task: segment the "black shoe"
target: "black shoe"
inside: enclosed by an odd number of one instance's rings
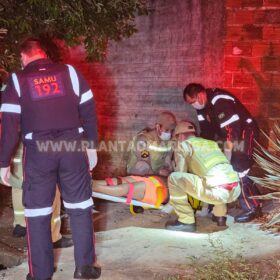
[[[33,277],[29,274],[26,276],[26,280],[51,280],[51,278],[43,279],[41,279]]]
[[[20,226],[22,225],[17,224],[14,229],[12,233],[13,236],[17,238],[24,237],[26,234],[26,227]]]
[[[101,267],[90,265],[86,265],[79,268],[77,266],[74,273],[74,279],[96,279],[100,277],[101,275]]]
[[[242,213],[236,216],[235,217],[234,219],[236,223],[244,223],[249,222],[256,218],[260,217],[262,214],[261,209],[259,206],[248,211]]]
[[[214,207],[214,205],[210,204],[208,204],[208,213],[211,213]]]
[[[140,206],[137,206],[133,205],[133,211],[136,213],[143,213],[144,212],[144,208]]]
[[[223,216],[219,217],[214,215],[213,213],[212,216],[212,221],[217,223],[218,226],[226,226],[226,223],[227,217]]]
[[[167,223],[166,226],[165,226],[167,230],[179,231],[190,232],[195,232],[196,230],[196,225],[195,223],[189,224],[182,223],[178,221],[174,222],[176,223],[170,224]]]
[[[63,237],[57,241],[53,243],[53,247],[54,249],[61,248],[65,248],[73,246],[73,240],[70,238]]]

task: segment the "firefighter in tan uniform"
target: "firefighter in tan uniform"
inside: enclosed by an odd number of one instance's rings
[[[218,226],[222,226],[226,225],[226,211],[227,213],[226,203],[229,203],[237,199],[240,193],[239,178],[237,172],[234,171],[231,165],[216,143],[212,141],[201,138],[195,136],[195,128],[190,122],[182,121],[177,124],[174,135],[177,140],[177,146],[175,152],[175,161],[176,165],[175,170],[168,178],[168,184],[170,195],[170,202],[178,216],[178,220],[172,224],[167,222],[166,228],[170,230],[193,232],[197,229],[193,210],[187,199],[187,194],[204,202],[214,205],[212,219]]]
[[[24,213],[24,207],[22,203],[23,189],[22,191],[23,175],[22,161],[23,155],[23,147],[22,143],[20,143],[12,160],[11,172],[8,184],[11,186],[12,192],[12,202],[14,214],[13,228],[13,236],[18,238],[26,236],[26,223]],[[54,248],[69,247],[73,245],[72,239],[64,237],[63,238],[60,232],[61,226],[60,214],[61,206],[60,192],[57,188],[56,192],[55,197],[53,204],[53,211],[51,223],[51,227],[52,239]],[[0,75],[1,79],[0,88],[1,95],[5,88],[5,84],[8,77],[8,73],[4,69],[0,69]],[[3,182],[0,178],[0,183],[6,185],[6,182]]]
[[[154,129],[150,130],[147,129],[140,132],[134,139],[133,144],[133,148],[130,154],[127,165],[127,173],[130,175],[137,175],[142,176],[155,175],[168,176],[172,170],[171,158],[172,156],[172,147],[171,136],[176,124],[176,119],[174,115],[170,112],[162,112],[158,117]]]
[[[23,174],[22,165],[23,151],[23,147],[22,143],[20,143],[14,156],[12,160],[12,164],[10,177],[8,182],[12,188],[12,199],[14,214],[14,218],[13,227],[14,225],[13,236],[16,237],[24,237],[26,234],[26,225],[24,213],[24,207],[22,203],[23,189],[22,191]],[[51,222],[51,227],[52,239],[54,248],[68,247],[73,245],[73,241],[70,239],[62,236],[60,232],[61,225],[60,212],[61,206],[60,193],[57,187],[55,198],[53,204],[53,212]]]

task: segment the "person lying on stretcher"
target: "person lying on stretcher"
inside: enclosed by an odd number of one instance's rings
[[[108,195],[118,197],[127,197],[127,201],[132,199],[156,206],[157,207],[168,202],[169,198],[169,194],[167,184],[167,177],[159,176],[134,176],[132,175],[130,176],[114,178],[108,178],[104,180],[92,180],[92,188],[93,192],[97,192]],[[194,210],[194,211],[202,209],[202,202],[188,195],[188,201]],[[168,213],[172,210],[169,206],[168,208],[162,211]],[[140,212],[134,211],[138,213]]]
[[[145,203],[155,205],[159,205],[168,201],[168,197],[167,178],[160,176],[146,176],[148,177],[140,176],[130,176],[114,178],[108,178],[104,180],[92,180],[92,191],[97,192],[113,196],[122,197],[127,197],[127,202],[131,201],[131,199],[137,200]]]

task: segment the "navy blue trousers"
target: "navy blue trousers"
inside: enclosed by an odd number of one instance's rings
[[[240,206],[244,211],[248,211],[252,210],[260,205],[260,204],[259,200],[250,197],[258,195],[260,194],[256,186],[252,180],[247,176],[246,176],[242,178],[240,178],[241,193],[238,199],[239,199],[239,202]]]
[[[80,136],[70,131],[58,134],[38,135],[32,140],[25,140],[24,163],[23,202],[25,210],[27,229],[29,265],[30,274],[37,279],[45,279],[53,277],[54,267],[53,249],[50,229],[52,206],[55,195],[56,183],[59,186],[66,210],[70,217],[70,221],[74,246],[74,254],[76,266],[90,265],[94,262],[95,255],[93,239],[92,204],[91,176],[90,176],[86,154],[79,149],[75,151],[68,151],[64,149],[54,152],[50,146],[48,152],[38,148],[38,143],[48,143],[44,140],[53,141],[70,141],[80,140]]]
[[[254,183],[245,173],[250,170],[254,162],[253,158],[253,154],[255,143],[254,141],[258,138],[258,131],[256,127],[252,125],[248,125],[243,131],[242,135],[242,139],[240,139],[240,146],[235,146],[232,154],[231,163],[235,171],[237,171],[240,175],[241,193],[239,197],[239,201],[241,208],[245,211],[251,210],[259,206],[260,204],[259,200],[249,197],[259,195],[259,191]]]

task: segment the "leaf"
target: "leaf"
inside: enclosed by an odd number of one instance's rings
[[[280,192],[275,192],[273,193],[269,193],[264,195],[250,196],[250,198],[263,199],[269,199],[267,200],[276,199],[280,199]]]
[[[256,183],[261,186],[277,192],[261,196],[255,196],[255,198],[264,199],[280,199],[279,193],[280,187],[280,129],[279,125],[275,122],[273,129],[272,137],[268,136],[262,129],[262,132],[269,141],[270,147],[273,148],[269,150],[265,148],[258,143],[254,153],[254,158],[259,167],[266,172],[262,177],[255,177],[251,176],[250,178]]]
[[[4,67],[8,70],[18,67],[19,63],[17,56],[17,42],[31,33],[35,36],[40,36],[47,33],[51,39],[60,39],[66,42],[66,44],[72,46],[76,44],[82,36],[86,45],[87,57],[94,60],[102,60],[105,56],[108,43],[110,40],[117,41],[130,36],[136,32],[135,23],[135,18],[137,14],[148,14],[148,0],[80,0],[70,1],[59,0],[55,1],[49,0],[11,0],[7,1],[1,1],[0,8],[0,16],[1,30],[7,30],[6,33],[0,33],[1,42],[0,49],[9,49],[10,54],[13,54],[12,59],[8,56],[1,56],[1,63],[0,67]]]
[[[280,223],[280,213],[277,214],[271,219],[267,225],[270,226],[274,225],[278,223]]]

